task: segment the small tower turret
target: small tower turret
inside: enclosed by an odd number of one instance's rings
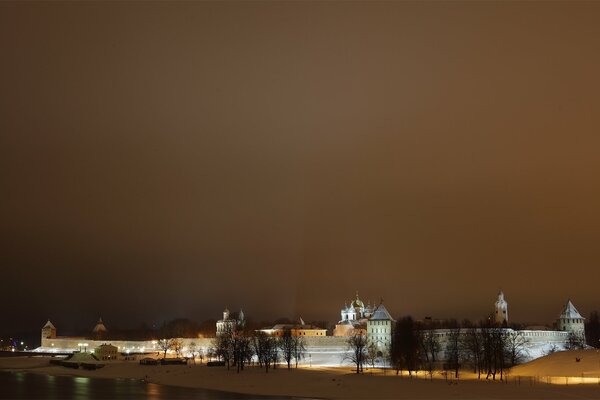
[[[508,324],[508,305],[504,298],[504,294],[501,290],[498,295],[498,299],[495,303],[495,320],[496,324],[503,325]]]

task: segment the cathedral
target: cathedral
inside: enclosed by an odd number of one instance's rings
[[[360,300],[357,290],[355,299],[351,301],[349,306],[347,302],[341,310],[341,320],[337,323],[333,332],[333,336],[350,336],[358,332],[365,334],[368,320],[372,315],[374,311],[370,303],[366,306],[362,300]]]
[[[245,317],[243,312],[241,309],[237,315],[230,315],[230,311],[227,307],[223,312],[223,319],[216,322],[216,335],[218,336],[224,333],[229,332],[234,332],[241,328],[245,327]]]

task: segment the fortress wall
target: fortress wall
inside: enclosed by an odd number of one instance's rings
[[[570,332],[562,331],[551,331],[529,330],[522,330],[517,332],[521,333],[529,342],[567,342],[570,334]]]
[[[118,352],[144,352],[161,351],[156,341],[128,341],[104,339],[105,340],[94,340],[82,338],[61,337],[59,336],[53,339],[44,339],[41,348],[47,351],[66,351],[78,351],[80,348],[79,343],[86,343],[89,352],[102,344],[111,344],[118,347]],[[303,338],[306,347],[317,351],[325,351],[328,349],[336,351],[347,349],[347,337],[322,336],[308,336]],[[179,338],[184,343],[184,347],[188,347],[192,342],[205,351],[212,347],[214,338]]]
[[[100,345],[106,343],[117,346],[120,353],[162,352],[155,341],[90,340],[81,338],[59,337],[52,339],[44,339],[41,347],[37,351],[58,352],[68,352],[79,351],[79,343],[88,343],[87,351],[92,351]],[[335,366],[349,364],[343,359],[349,352],[347,343],[348,337],[325,336],[321,337],[315,336],[303,337],[306,350],[306,356],[303,364]],[[568,341],[569,332],[557,331],[524,330],[520,332],[527,341],[525,352],[528,360],[540,357],[546,354],[553,348],[562,350]],[[213,345],[214,338],[182,338],[185,352],[192,342],[196,344],[205,355]],[[440,359],[444,359],[447,340],[448,330],[436,330],[435,332],[439,337],[442,348],[439,355]]]

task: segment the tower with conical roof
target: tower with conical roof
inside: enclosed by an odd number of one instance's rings
[[[504,325],[508,323],[508,304],[504,298],[504,294],[501,290],[498,294],[498,298],[495,304],[495,322],[499,325]]]
[[[559,330],[564,331],[572,332],[583,336],[585,332],[584,319],[569,299],[557,321],[557,326]]]
[[[44,347],[49,347],[49,343],[48,340],[55,339],[57,330],[56,329],[49,319],[48,319],[47,323],[42,327],[41,332],[41,346]]]

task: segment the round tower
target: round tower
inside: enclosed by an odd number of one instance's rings
[[[503,325],[508,324],[508,305],[504,298],[504,294],[501,290],[498,295],[498,299],[495,303],[495,320],[496,324]]]

